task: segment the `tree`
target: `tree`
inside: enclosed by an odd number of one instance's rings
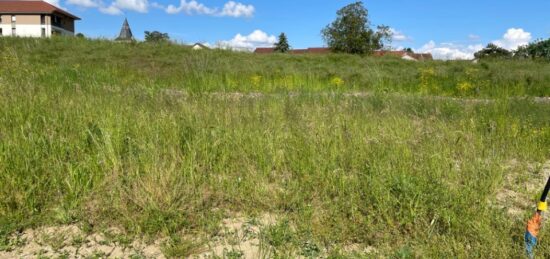
[[[274,51],[277,52],[283,53],[287,53],[290,49],[287,36],[286,37],[285,33],[281,33],[278,38],[278,42],[274,44],[275,48]]]
[[[170,38],[168,34],[167,33],[163,33],[156,31],[151,32],[147,31],[145,31],[145,41],[154,43],[165,42],[169,41]]]
[[[514,58],[541,58],[550,60],[550,39],[546,40],[539,40],[531,43],[526,46],[522,46],[517,49],[514,53]]]
[[[85,35],[81,33],[77,33],[75,36],[78,38],[85,38]]]
[[[385,26],[378,26],[376,31],[370,28],[370,23],[368,17],[368,10],[364,7],[362,2],[360,1],[344,7],[337,12],[337,19],[322,30],[323,37],[329,47],[336,52],[342,52],[356,54],[367,54],[384,47],[384,42],[389,42],[391,39],[391,32],[389,27]]]
[[[409,48],[405,48],[404,51],[410,54],[414,54],[414,52],[412,48],[408,47]]]
[[[475,58],[479,59],[488,58],[508,58],[512,57],[512,52],[511,52],[492,43],[490,43],[483,49],[479,51],[474,54]]]

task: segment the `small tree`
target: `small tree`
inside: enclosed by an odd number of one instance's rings
[[[148,32],[150,31],[145,31],[145,41],[148,42],[155,43],[166,42],[170,40],[170,38],[168,34],[167,33],[163,33],[156,31]]]
[[[412,48],[408,47],[409,48],[405,48],[404,51],[410,54],[414,54],[414,52]]]
[[[492,43],[490,43],[483,49],[479,51],[474,54],[475,58],[479,59],[488,58],[508,58],[512,57],[512,52],[511,52]]]
[[[277,52],[283,53],[287,53],[290,49],[290,44],[289,46],[287,35],[286,37],[285,33],[281,33],[278,38],[278,42],[274,44],[275,48],[274,51]]]
[[[85,35],[81,33],[77,33],[75,36],[78,38],[85,38]]]
[[[517,49],[514,53],[514,57],[517,58],[541,58],[550,60],[550,39],[546,40],[540,40],[533,42],[526,46],[522,46]]]
[[[368,10],[364,7],[362,2],[360,1],[344,7],[337,12],[337,19],[322,30],[323,37],[330,48],[336,52],[342,52],[356,54],[361,54],[370,53],[375,50],[382,49],[385,41],[388,42],[391,40],[391,32],[389,27],[385,26],[378,26],[376,31],[370,28],[370,23],[368,17]]]

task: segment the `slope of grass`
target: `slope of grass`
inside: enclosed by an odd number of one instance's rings
[[[506,177],[519,172],[506,168],[514,159],[524,166],[547,161],[550,154],[550,105],[526,99],[496,98],[512,94],[547,95],[548,64],[523,63],[489,63],[486,68],[463,62],[410,63],[392,59],[370,59],[343,55],[325,56],[259,56],[221,51],[194,52],[175,46],[131,45],[60,38],[51,40],[1,39],[2,61],[0,80],[0,249],[8,243],[8,235],[20,229],[43,225],[79,223],[92,228],[116,226],[133,235],[180,238],[189,234],[214,238],[219,231],[220,220],[236,214],[255,215],[270,212],[283,220],[266,230],[264,240],[280,255],[310,254],[322,250],[326,254],[352,256],[343,248],[355,244],[376,248],[378,255],[404,257],[517,257],[522,255],[523,218],[510,217],[504,208],[494,206],[494,195],[502,190]],[[422,97],[417,95],[460,95],[465,93],[449,86],[464,76],[461,72],[475,68],[487,74],[488,87],[469,94],[495,98],[487,103],[455,99]],[[248,95],[222,94],[229,91],[276,93],[271,95]],[[543,238],[539,253],[549,257],[548,239]],[[370,91],[373,95],[358,97],[347,95],[348,91]],[[411,98],[385,94],[385,90],[416,95]],[[331,85],[334,75],[343,79],[343,85]],[[278,82],[288,77],[291,87]],[[516,83],[506,82],[513,77]]]
[[[479,64],[473,64],[469,61],[457,62],[404,62],[396,58],[378,58],[343,55],[257,55],[216,50],[208,51],[196,51],[177,45],[123,44],[104,41],[61,38],[42,40],[3,38],[0,42],[0,49],[9,64],[16,60],[34,69],[33,84],[72,88],[76,85],[88,88],[115,87],[119,89],[140,87],[150,89],[166,88],[183,90],[191,92],[269,92],[304,91],[352,91],[413,93],[427,95],[470,96],[496,97],[503,96],[550,96],[548,85],[550,78],[550,63],[528,61],[484,61]]]

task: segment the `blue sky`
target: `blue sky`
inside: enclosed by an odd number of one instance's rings
[[[82,18],[77,24],[77,30],[91,37],[115,38],[126,16],[137,39],[142,39],[145,30],[156,30],[168,33],[175,40],[188,43],[201,42],[213,45],[220,44],[237,48],[250,48],[271,45],[276,35],[285,31],[293,48],[315,47],[324,45],[320,32],[322,28],[334,20],[336,11],[340,8],[355,1],[339,0],[260,0],[70,0],[47,0],[66,9]],[[443,0],[364,0],[364,4],[369,10],[370,19],[374,25],[381,24],[390,26],[395,32],[393,48],[410,47],[418,51],[433,53],[437,58],[446,59],[472,58],[472,53],[491,42],[509,49],[513,49],[534,39],[550,37],[550,21],[549,16],[550,0],[532,0],[527,4],[518,1],[488,0],[478,1],[468,0],[457,1]]]

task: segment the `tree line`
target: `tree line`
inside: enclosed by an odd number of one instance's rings
[[[520,46],[517,50],[511,51],[508,50],[491,43],[481,50],[475,53],[474,55],[476,59],[509,59],[513,58],[518,59],[545,59],[550,60],[550,39],[545,40],[538,40],[529,44],[524,46]]]

